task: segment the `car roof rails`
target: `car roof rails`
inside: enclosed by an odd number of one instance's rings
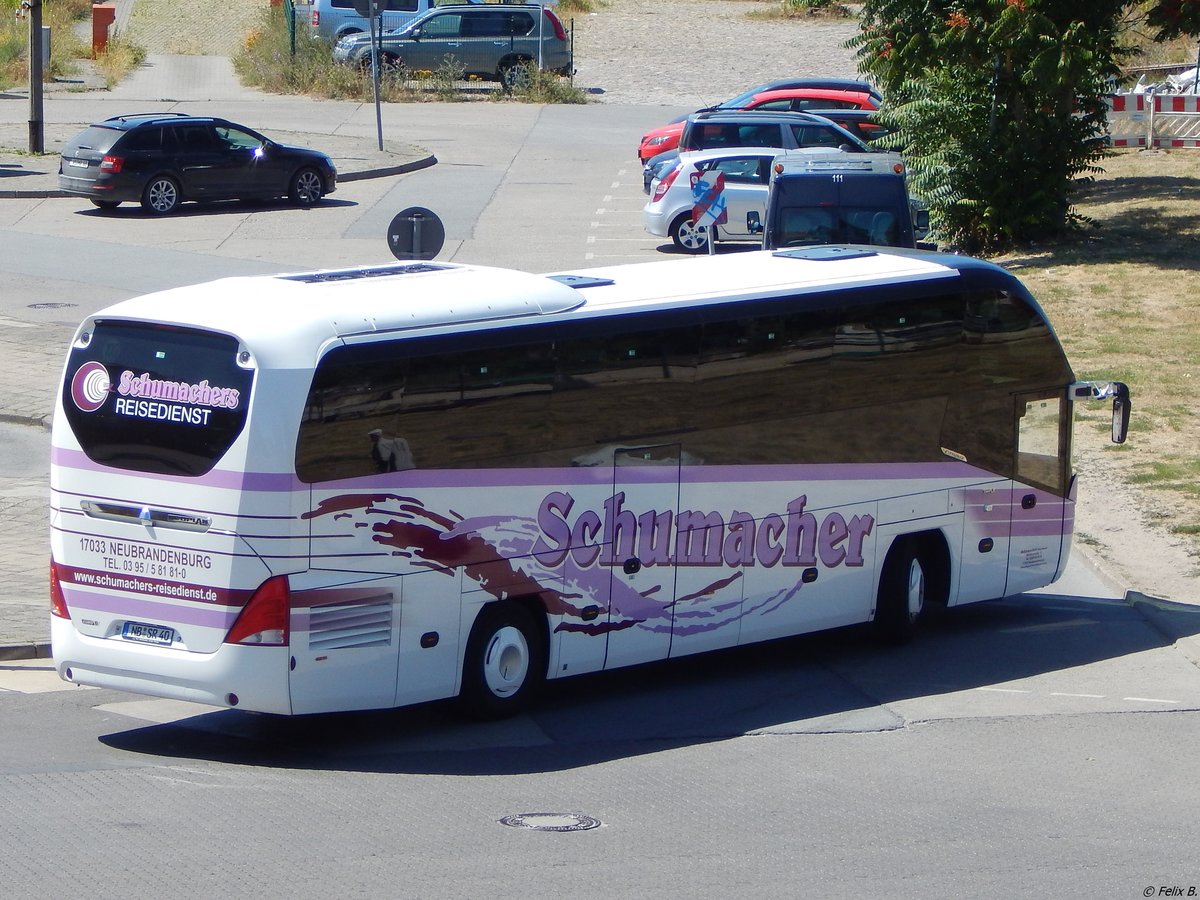
[[[113,116],[105,119],[104,122],[127,122],[136,119],[151,119],[175,117],[192,117],[188,114],[179,112],[156,112],[152,113],[138,113]]]

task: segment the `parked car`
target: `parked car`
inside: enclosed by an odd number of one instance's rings
[[[790,149],[815,146],[846,147],[850,152],[870,150],[866,143],[828,118],[811,113],[765,112],[737,110],[697,112],[686,120],[679,148],[659,153],[643,166],[643,189],[649,194],[653,180],[669,171],[681,151],[740,146],[757,146]]]
[[[747,223],[749,231],[762,234],[764,249],[779,249],[818,243],[850,243],[914,248],[928,229],[927,212],[922,222],[924,207],[909,194],[906,181],[907,169],[899,152],[847,154],[807,149],[781,152],[771,163],[771,176],[764,217],[753,210]]]
[[[330,157],[318,151],[279,144],[251,129],[219,118],[168,113],[150,113],[112,117],[90,126],[63,146],[59,168],[59,188],[70,195],[88,198],[97,208],[113,209],[123,202],[140,202],[145,210],[159,214],[171,213],[185,200],[265,199],[287,197],[298,205],[311,206],[336,189],[336,168]]]
[[[359,15],[355,9],[353,0],[311,0],[310,4],[299,2],[295,4],[298,17],[307,13],[306,18],[314,32],[332,44],[350,34],[369,33],[370,27],[367,18]],[[398,30],[437,5],[436,0],[382,0],[381,30]]]
[[[869,145],[875,150],[880,149],[873,143],[893,132],[876,120],[878,110],[872,109],[810,109],[805,112],[828,119]]]
[[[695,112],[712,112],[742,109],[758,109],[778,111],[816,109],[877,109],[881,100],[879,93],[866,82],[834,79],[798,79],[793,81],[771,82],[718,104]],[[639,159],[644,163],[654,155],[679,147],[679,140],[688,116],[683,116],[642,136],[639,146]]]
[[[761,241],[761,231],[753,233],[748,228],[747,213],[757,211],[760,222],[765,211],[770,179],[770,166],[779,149],[771,147],[741,147],[681,152],[670,171],[656,183],[651,197],[643,209],[643,228],[652,235],[670,237],[676,248],[691,253],[707,252],[709,236],[706,230],[696,226],[693,221],[694,198],[692,191],[692,176],[707,172],[721,172],[724,176],[727,223],[714,226],[717,241]]]
[[[564,75],[572,74],[571,46],[562,22],[552,10],[538,5],[482,4],[437,7],[401,29],[385,33],[380,40],[380,63],[383,70],[436,70],[450,57],[463,68],[463,74],[510,85],[540,60],[542,70]],[[357,34],[342,38],[334,47],[334,60],[364,67],[370,66],[372,53],[369,35]]]

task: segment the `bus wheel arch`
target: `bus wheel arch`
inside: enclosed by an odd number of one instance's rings
[[[884,642],[897,645],[909,642],[915,634],[920,622],[932,609],[947,607],[949,596],[950,574],[950,556],[946,539],[940,530],[899,535],[891,544],[881,570],[873,625],[878,636]]]
[[[505,599],[489,602],[481,608],[468,638],[464,659],[460,700],[471,715],[483,719],[499,719],[514,715],[525,709],[544,683],[547,671],[548,643],[546,620],[535,602]]]

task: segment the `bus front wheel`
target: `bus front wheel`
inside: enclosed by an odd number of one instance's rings
[[[526,707],[544,679],[546,671],[546,656],[543,639],[532,614],[519,604],[509,601],[496,601],[485,606],[481,611],[470,634],[464,666],[461,698],[469,712],[478,718],[497,719],[516,714]]]
[[[913,637],[926,605],[927,574],[918,549],[918,541],[911,537],[897,539],[890,550],[881,574],[874,624],[878,635],[885,643],[900,644],[909,642]]]

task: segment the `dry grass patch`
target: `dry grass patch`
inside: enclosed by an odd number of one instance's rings
[[[1200,420],[1196,400],[1200,375],[1200,150],[1118,152],[1104,162],[1105,171],[1085,192],[1076,207],[1096,225],[1078,239],[995,260],[1018,274],[1044,305],[1080,378],[1122,380],[1130,385],[1134,406],[1130,440],[1123,448],[1107,443],[1108,419],[1099,410],[1081,410],[1075,438],[1081,472],[1094,465],[1115,468],[1141,493],[1140,503],[1164,529],[1188,538],[1194,555],[1200,555]]]

